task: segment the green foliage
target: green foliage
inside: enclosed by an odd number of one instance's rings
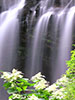
[[[66,86],[65,89],[65,94],[64,92],[65,96],[65,100],[75,100],[75,81],[69,81]]]
[[[5,83],[4,83],[3,87],[4,86],[10,96],[9,95],[9,100],[75,100],[75,50],[71,51],[71,59],[68,61],[67,62],[68,70],[67,70],[65,75],[64,75],[53,84],[49,86],[49,84],[44,78],[46,77],[42,75],[41,74],[40,72],[31,78],[32,79],[23,78],[23,76],[22,72],[18,71],[15,69],[12,70],[12,73],[8,72],[5,72],[1,71],[1,78],[3,78]]]
[[[75,50],[72,50],[71,52],[72,56],[71,54],[71,58],[68,62],[67,60],[67,64],[69,68],[66,72],[66,75],[70,78],[75,77]]]
[[[9,100],[34,100],[36,97],[36,100],[39,100],[39,98],[46,100],[49,100],[49,96],[52,95],[46,90],[45,89],[48,85],[47,81],[42,77],[44,76],[40,74],[42,73],[39,73],[31,78],[30,80],[26,78],[23,78],[23,76],[21,72],[16,70],[17,69],[13,69],[12,72],[13,73],[7,72],[3,72],[1,76],[1,79],[2,77],[5,81],[4,85],[3,85],[7,91],[10,96],[9,95]]]
[[[75,100],[75,50],[72,50],[71,52],[72,56],[71,54],[71,59],[68,61],[67,62],[68,67],[69,67],[67,71],[66,70],[66,75],[69,79],[68,83],[66,84],[65,91],[65,96],[66,94],[65,99],[68,100]]]

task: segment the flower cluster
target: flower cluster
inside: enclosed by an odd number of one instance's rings
[[[65,74],[64,76],[56,81],[57,82],[53,84],[46,88],[46,89],[48,92],[52,92],[52,97],[51,95],[50,100],[55,100],[52,98],[57,98],[55,99],[60,100],[64,98],[65,96],[65,94],[64,93],[67,82],[69,82],[69,80],[66,76]]]
[[[34,86],[36,90],[39,89],[43,89],[47,87],[48,86],[48,82],[44,79],[45,76],[40,73],[42,72],[39,72],[39,73],[32,77],[31,79],[33,82],[37,82],[36,83]]]
[[[13,68],[12,73],[8,72],[2,72],[1,79],[2,77],[5,81],[4,86],[7,90],[8,93],[10,94],[9,99],[10,100],[69,100],[68,98],[70,97],[66,96],[69,92],[70,94],[72,99],[70,100],[75,100],[74,97],[75,99],[75,80],[74,76],[73,78],[70,78],[65,75],[59,79],[53,84],[49,86],[49,83],[45,80],[45,76],[40,73],[42,72],[40,72],[31,78],[30,80],[26,78],[23,78],[22,72],[15,69],[14,70]]]
[[[53,97],[57,98],[55,99],[60,99],[60,100],[64,97],[63,90],[64,92],[64,88],[60,88],[62,89],[59,89],[55,91],[51,94],[53,94]]]
[[[58,86],[55,84],[53,84],[45,89],[49,92],[57,90]]]
[[[24,97],[20,94],[13,94],[11,98],[8,99],[11,100],[16,99],[14,100],[18,99],[21,100],[26,98],[24,95]]]
[[[34,82],[38,82],[36,81],[40,80],[44,79],[45,76],[40,73],[42,72],[39,72],[39,73],[32,77],[31,80]]]
[[[40,100],[38,97],[33,94],[33,95],[28,98],[28,100]]]
[[[69,80],[70,79],[65,76],[67,75],[64,75],[64,76],[57,80],[56,83],[58,85],[65,85]]]
[[[34,86],[36,90],[39,89],[43,89],[47,87],[48,86],[48,82],[44,79],[40,80],[42,81],[36,82],[38,83],[34,85]]]
[[[8,72],[3,72],[2,76],[0,77],[6,80],[4,81],[10,81],[11,82],[18,79],[18,78],[22,78],[23,76],[21,71],[16,71],[18,70],[14,69],[13,68],[12,73]]]

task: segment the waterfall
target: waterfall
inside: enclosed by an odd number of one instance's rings
[[[40,2],[29,10],[29,6],[28,9],[28,15],[24,17],[26,17],[25,22],[26,20],[28,25],[29,25],[29,28],[34,32],[32,33],[27,34],[32,36],[31,40],[26,40],[27,45],[26,46],[28,47],[26,56],[28,56],[28,57],[25,62],[26,62],[25,69],[24,67],[25,75],[26,77],[26,75],[30,77],[40,71],[43,73],[50,82],[51,83],[55,82],[58,78],[60,78],[62,74],[64,74],[67,68],[66,66],[66,62],[70,57],[70,52],[72,48],[72,37],[74,28],[75,4],[75,0],[40,0]],[[20,25],[18,16],[22,9],[25,5],[25,0],[1,0],[0,3],[2,4],[2,8],[0,8],[0,70],[9,71],[16,65],[17,54],[17,50],[19,43],[19,33]],[[7,95],[3,89],[4,88],[0,87],[0,96],[1,100],[5,100],[7,99]],[[28,20],[29,13],[32,14],[31,19],[31,21],[28,21],[29,19]],[[0,83],[1,84],[2,84],[2,80]],[[27,22],[31,22],[32,23],[29,23]],[[23,54],[26,53],[25,51]],[[29,31],[28,28],[27,31]],[[29,36],[28,38],[30,39]],[[31,7],[31,4],[30,5]],[[28,44],[27,42],[28,41]],[[22,66],[21,67],[22,69]]]
[[[29,73],[25,73],[30,76],[34,75],[35,74],[40,71],[44,73],[48,78],[47,79],[51,81],[51,83],[55,82],[56,80],[56,79],[60,78],[62,74],[66,71],[66,62],[70,57],[70,52],[72,48],[72,39],[73,29],[74,25],[73,25],[75,10],[74,4],[75,4],[74,0],[52,0],[41,0],[40,3],[40,8],[38,20],[37,20],[35,28],[33,34],[32,42],[30,43],[29,54],[30,61],[26,62],[26,67],[25,71]],[[48,59],[46,60],[48,60],[47,63],[48,63],[47,65],[45,61],[44,63],[44,55],[46,55]],[[48,45],[48,47],[46,47],[46,40],[48,37],[49,41],[47,39]],[[32,19],[31,23],[33,21]],[[36,8],[35,11],[36,13]]]
[[[64,72],[65,74],[65,72],[67,68],[66,67],[66,63],[64,63],[68,60],[69,60],[71,48],[72,48],[72,40],[73,26],[74,17],[75,11],[75,7],[71,7],[68,12],[66,16],[66,18],[62,32],[60,32],[60,36],[58,49],[57,62],[56,60],[57,65],[55,66],[56,68],[56,72],[54,73],[56,73],[54,77],[56,78],[53,80],[60,78],[60,74],[61,76]]]
[[[19,20],[18,15],[21,10],[24,6],[25,4],[25,0],[8,0],[8,2],[5,0],[3,0],[3,2],[4,6],[2,7],[6,7],[8,3],[8,5],[10,5],[7,9],[9,9],[4,11],[0,14],[0,70],[4,70],[9,71],[13,68],[15,67],[15,65],[17,54],[17,49],[19,41]],[[2,87],[1,87],[0,88],[0,96],[1,100],[6,100],[7,98],[6,99],[6,94],[4,92]],[[9,3],[12,3],[13,4],[12,7]],[[1,84],[0,82],[0,87],[1,85]]]
[[[14,5],[19,3],[21,1],[19,0],[6,0],[8,1],[4,0],[2,2],[2,9],[5,10],[9,9],[10,7]]]
[[[36,26],[34,33],[33,47],[32,52],[32,61],[31,70],[32,68],[31,73],[31,77],[35,72],[38,73],[36,72],[41,71],[42,62],[43,56],[44,40],[46,36],[48,25],[49,20],[51,16],[53,13],[52,11],[45,13],[39,20]],[[35,33],[36,33],[36,34],[35,35]],[[35,66],[36,66],[36,67],[35,68]]]
[[[13,6],[8,9],[10,10],[5,11],[0,14],[0,70],[4,70],[5,69],[9,70],[11,68],[9,67],[14,67],[14,62],[16,58],[15,54],[17,46],[19,34],[18,35],[19,31],[19,23],[18,14],[22,7],[23,9],[24,5],[24,0],[20,0],[22,1],[18,2],[18,4],[16,4]]]

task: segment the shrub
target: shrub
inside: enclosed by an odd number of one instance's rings
[[[10,96],[9,95],[9,100],[75,100],[75,50],[71,51],[72,55],[70,60],[68,61],[67,62],[67,66],[69,67],[68,70],[67,70],[65,75],[61,75],[63,76],[59,79],[53,84],[49,86],[49,81],[48,83],[45,79],[45,76],[40,74],[42,73],[40,72],[34,76],[30,79],[26,78],[23,77],[23,73],[22,72],[15,69],[12,70],[12,72],[2,72],[1,70],[2,75],[1,73],[1,78],[3,78],[5,83],[4,83],[3,87],[4,86]]]

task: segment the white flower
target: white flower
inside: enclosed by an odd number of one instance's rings
[[[14,87],[16,85],[13,83],[12,82],[11,87]]]
[[[26,97],[25,96],[23,97],[22,95],[18,94],[13,94],[13,99],[25,99]]]
[[[64,92],[64,88],[60,88],[62,89],[57,90],[52,93],[54,97],[56,97],[58,99],[62,99],[64,97],[63,90]]]
[[[13,94],[13,99],[17,99],[21,98],[21,95],[17,94]]]
[[[12,77],[11,81],[16,80],[18,79],[16,78],[22,78],[24,76],[20,74],[22,74],[22,72],[20,71],[15,70],[17,69],[13,69],[12,72]]]
[[[69,79],[65,76],[67,75],[64,76],[56,81],[56,84],[60,85],[63,84],[63,85],[67,82],[68,82]]]
[[[10,97],[9,100],[12,100]]]
[[[48,86],[48,82],[44,79],[45,76],[40,73],[42,72],[39,72],[39,73],[32,77],[31,80],[34,82],[36,82],[35,86],[34,84],[35,89],[43,89],[47,87]]]
[[[35,82],[39,80],[42,80],[44,78],[42,77],[46,77],[42,75],[40,71],[39,73],[32,77],[31,80]]]
[[[22,74],[22,72],[20,71],[15,70],[17,69],[13,69],[12,72],[12,74],[18,73],[16,74]]]
[[[6,80],[7,81],[9,81],[11,77],[11,73],[7,72],[3,72],[3,75],[0,77]]]
[[[42,80],[38,82],[38,83],[34,85],[35,89],[43,89],[47,87],[48,86],[48,82],[44,79],[42,79]]]
[[[3,75],[0,77],[6,80],[7,81],[11,82],[15,80],[17,80],[17,78],[22,78],[23,76],[21,72],[16,70],[17,69],[13,69],[12,72],[13,73],[7,72],[3,72]]]
[[[58,86],[56,84],[52,84],[52,85],[46,88],[46,89],[48,92],[55,91],[56,90]]]
[[[28,100],[41,100],[33,94],[33,95],[28,98]]]

